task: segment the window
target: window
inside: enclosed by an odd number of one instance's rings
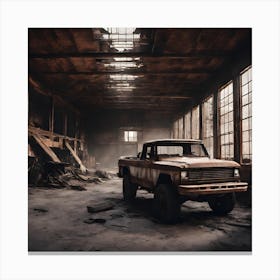
[[[157,146],[157,155],[162,158],[163,157],[173,156],[188,157],[206,157],[206,154],[201,144],[195,143],[178,143],[174,144],[169,144]]]
[[[228,84],[219,91],[219,115],[220,129],[219,133],[220,141],[220,154],[222,159],[234,159],[234,132],[233,109],[233,83],[231,82]]]
[[[213,150],[213,96],[210,96],[207,100],[203,102],[202,107],[202,134],[203,142],[209,154],[212,158],[214,157]]]
[[[191,112],[188,112],[185,116],[185,125],[184,138],[187,139],[191,139]]]
[[[191,127],[192,135],[192,139],[199,139],[199,106],[195,106],[197,107],[193,108],[192,113]]]
[[[177,156],[183,156],[183,147],[181,146],[157,146],[157,155],[160,156],[166,156],[170,155]]]
[[[151,146],[147,146],[146,157],[147,159],[151,159],[153,155],[152,153],[152,149]]]
[[[178,120],[176,120],[173,125],[173,138],[176,138],[174,139],[178,138],[178,128],[179,130],[178,124],[179,126]]]
[[[241,110],[242,130],[242,162],[245,163],[250,163],[252,159],[252,68],[250,67],[241,73],[241,80],[240,78],[241,86]]]
[[[125,142],[137,142],[137,131],[124,131],[124,138]]]
[[[184,125],[183,121],[184,121],[183,117],[179,119],[178,122],[178,127],[179,129],[178,134],[178,138],[182,138],[181,139],[184,137]]]

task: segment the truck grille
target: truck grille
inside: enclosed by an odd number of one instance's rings
[[[202,169],[194,169],[189,171],[189,179],[192,180],[197,180],[202,181],[214,179],[230,179],[234,177],[233,170],[232,168],[206,168]]]

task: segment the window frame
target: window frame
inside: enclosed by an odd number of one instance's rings
[[[201,137],[204,144],[211,158],[214,158],[214,152],[215,154],[214,147],[215,149],[214,140],[214,128],[215,130],[214,123],[214,105],[215,107],[214,100],[214,94],[210,94],[206,99],[205,98],[201,105],[201,106],[202,126]],[[208,121],[205,117],[205,114],[206,106],[210,106],[211,103],[212,111],[211,109],[212,114],[212,118]],[[212,123],[212,127],[211,136],[207,136],[209,135],[205,132],[211,131],[210,130],[209,126],[208,128],[209,123]],[[210,148],[208,145],[205,144],[209,142],[212,143]],[[211,98],[213,102],[209,103],[209,102]],[[208,107],[207,110],[209,110]]]
[[[194,107],[193,107],[191,111],[191,139],[195,139],[196,140],[200,139],[200,106],[198,105]],[[195,120],[196,116],[198,118]],[[196,132],[195,130],[196,128]]]
[[[124,142],[127,143],[137,143],[138,141],[138,131],[136,130],[124,130]],[[129,136],[130,132],[136,133],[136,134],[135,138],[133,135],[131,138],[130,134]],[[127,138],[126,136],[127,133]]]
[[[235,156],[235,147],[234,149],[235,141],[235,126],[234,113],[235,115],[234,108],[234,95],[233,80],[230,80],[225,84],[218,89],[218,96],[217,94],[218,100],[217,104],[218,122],[218,127],[219,149],[219,154],[221,159],[230,160],[234,160]],[[229,88],[227,94],[225,91],[226,88],[230,86],[231,84],[231,92]],[[230,106],[232,107],[232,110],[229,110]],[[225,152],[223,154],[223,147]],[[227,107],[229,109],[225,111]],[[222,120],[225,122],[222,124]],[[221,96],[223,92],[223,97]],[[226,99],[228,100],[226,104]]]
[[[240,126],[240,162],[244,165],[251,165],[252,163],[252,65],[250,65],[240,72],[239,76],[240,82],[239,84],[240,88]],[[244,149],[243,147],[244,143],[248,143],[249,153],[250,154],[244,154]],[[244,119],[243,116],[243,109],[246,105],[248,109],[248,114]],[[247,83],[246,81],[243,85],[242,77],[246,72],[248,72]],[[243,133],[245,132],[249,133],[248,134],[248,140],[244,142],[244,137]],[[248,120],[247,129],[243,131],[244,125],[244,120]],[[247,92],[243,94],[243,87],[245,86],[249,87]],[[248,98],[247,99],[247,103],[243,102],[244,97]],[[244,155],[249,156],[249,157],[246,162]]]

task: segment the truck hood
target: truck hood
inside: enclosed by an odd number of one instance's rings
[[[154,162],[155,164],[173,166],[181,168],[198,168],[217,167],[239,167],[240,165],[236,162],[227,160],[211,159],[207,157],[194,158],[186,157],[172,157],[170,158],[162,158],[161,160]]]

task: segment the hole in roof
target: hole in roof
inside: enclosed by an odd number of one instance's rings
[[[133,75],[119,74],[118,74],[113,74],[109,76],[111,80],[116,81],[133,81],[137,78],[141,76],[137,75]]]
[[[135,68],[139,68],[143,67],[143,65],[142,63],[126,61],[117,61],[119,62],[114,62],[104,63],[104,67],[108,68],[112,68],[121,70]]]
[[[127,52],[132,50],[139,44],[140,38],[140,34],[135,32],[136,28],[105,28],[107,34],[102,34],[102,39],[107,41],[111,49],[118,52]],[[103,65],[107,70],[111,70],[123,72],[128,69],[138,69],[144,66],[139,57],[116,57],[114,58],[106,59],[102,60]],[[122,92],[132,91],[136,88],[134,82],[140,75],[114,74],[109,76],[109,82],[106,89]]]
[[[133,49],[134,45],[135,42],[140,40],[140,34],[134,34],[135,29],[137,28],[104,28],[107,32],[107,34],[103,34],[103,39],[110,41],[110,47],[115,49],[119,52],[122,52],[127,51]]]

